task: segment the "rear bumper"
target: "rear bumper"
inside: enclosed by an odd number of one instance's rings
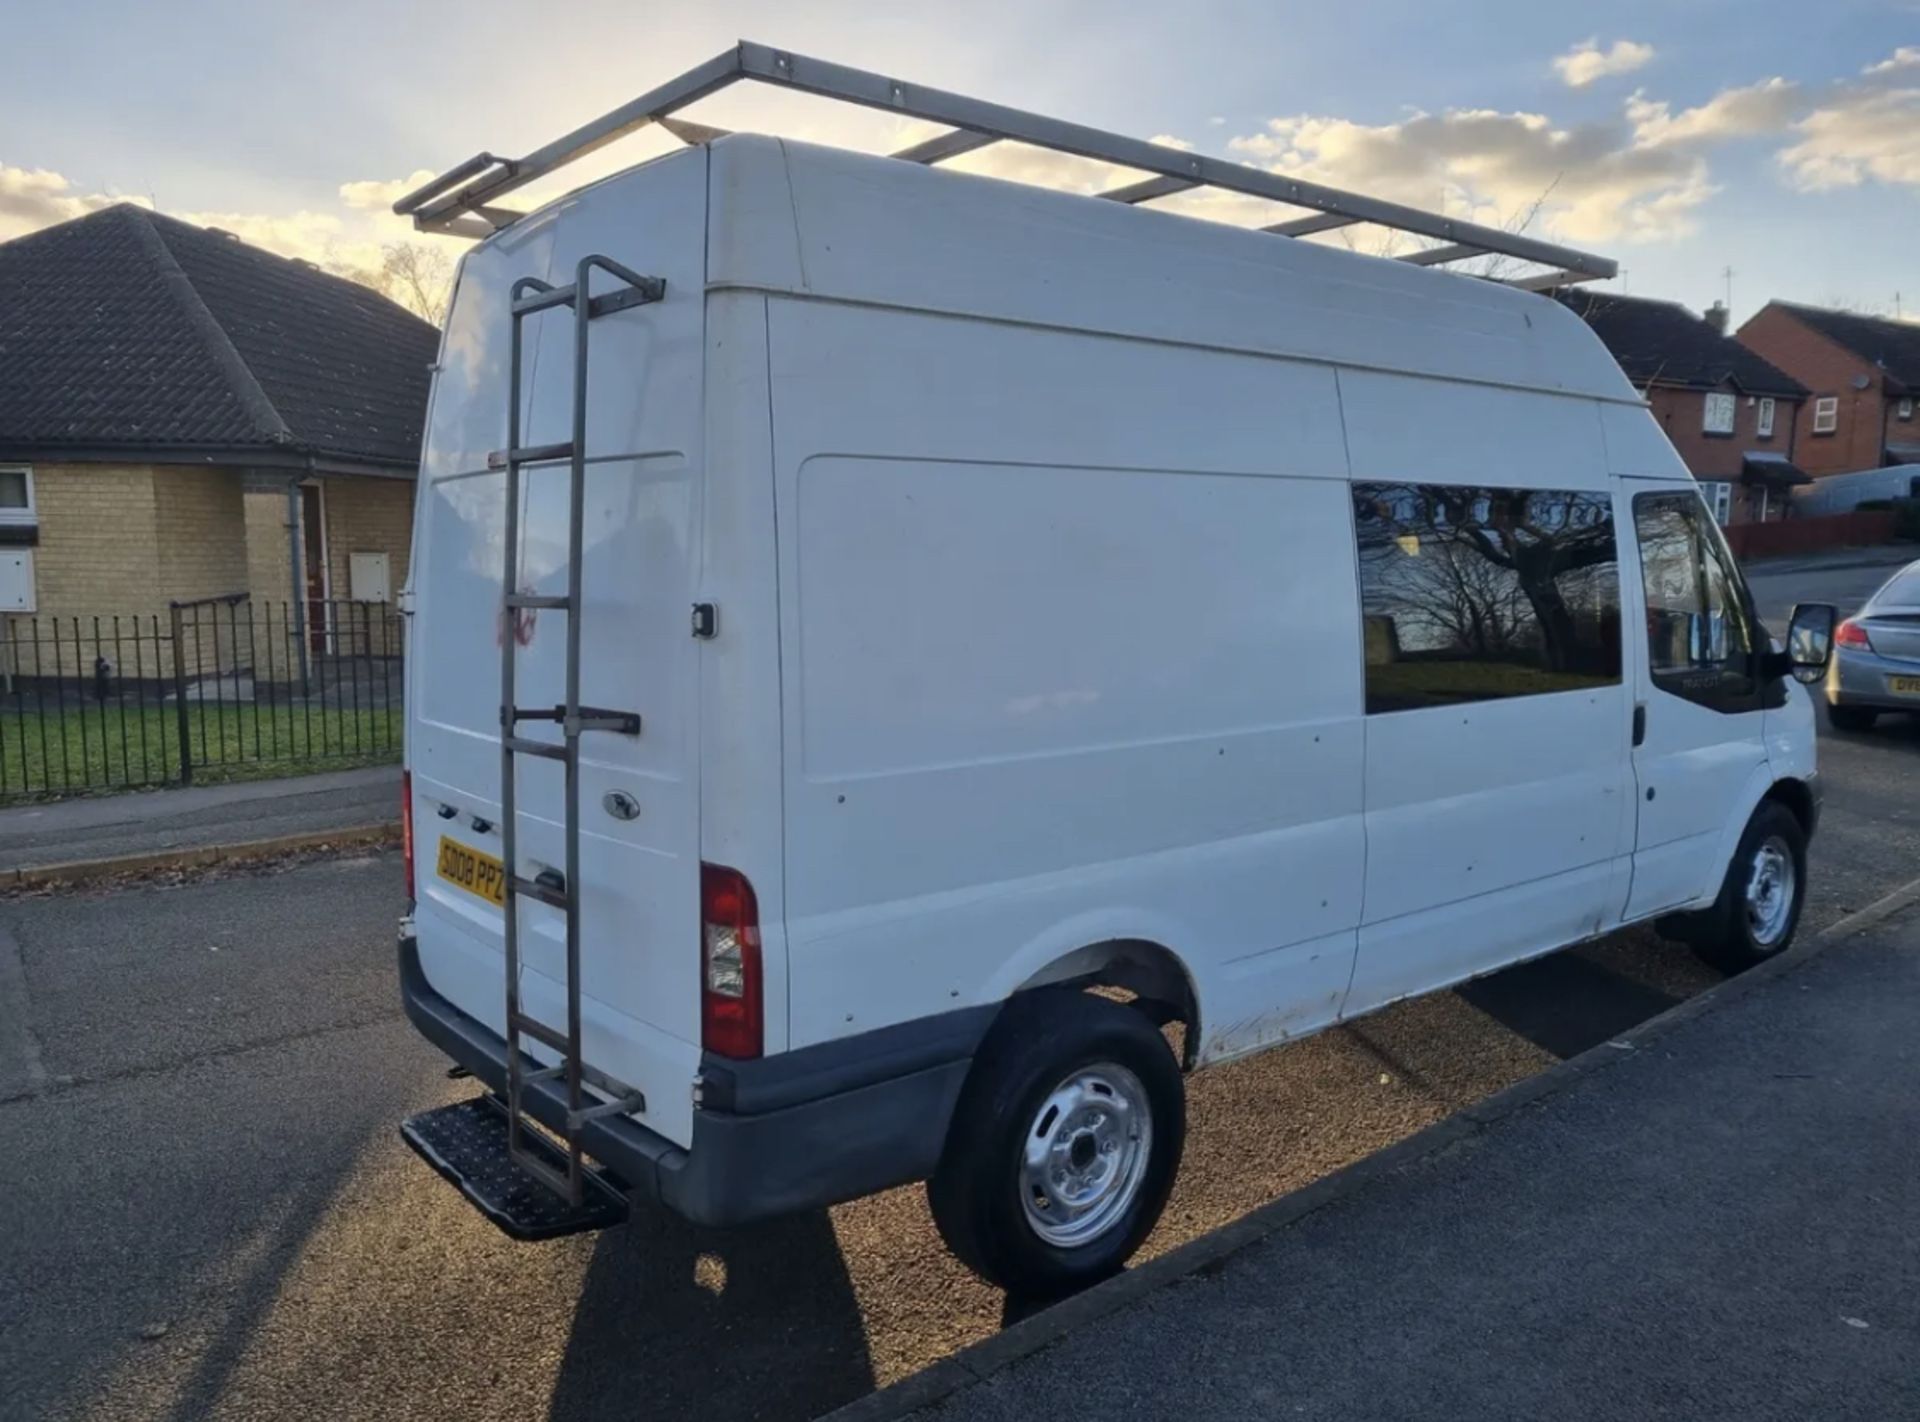
[[[682,1148],[627,1118],[607,1118],[587,1123],[583,1148],[623,1182],[637,1202],[660,1204],[699,1225],[730,1225],[820,1207],[924,1178],[932,1172],[974,1052],[996,1012],[985,1006],[949,1013],[753,1062],[708,1058],[703,1068],[690,1148]],[[494,1092],[506,1090],[506,1044],[502,1037],[437,993],[425,978],[414,939],[405,938],[398,949],[402,997],[407,1016],[425,1037]],[[544,1125],[557,1126],[564,1118],[564,1092],[553,1082],[538,1082],[525,1092],[528,1108]]]
[[[1920,712],[1920,697],[1891,692],[1888,679],[1896,676],[1911,678],[1920,676],[1920,664],[1911,660],[1891,658],[1853,648],[1837,648],[1830,664],[1824,690],[1828,705]]]

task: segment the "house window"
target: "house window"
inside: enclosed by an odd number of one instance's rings
[[[1612,501],[1609,493],[1399,484],[1358,484],[1353,489],[1362,599],[1367,713],[1375,714],[1616,684],[1621,678],[1620,611]]]
[[[1756,433],[1759,438],[1770,438],[1774,430],[1775,408],[1775,399],[1771,397],[1762,397],[1758,403]]]
[[[32,469],[28,466],[0,466],[0,545],[29,546],[37,543],[37,517]]]
[[[1703,431],[1710,434],[1733,434],[1735,423],[1736,397],[1730,393],[1710,393],[1704,396],[1703,404],[1704,410]]]
[[[1911,420],[1914,410],[1914,400],[1910,397],[1900,399],[1897,408],[1897,418],[1903,421]]]
[[[1814,405],[1812,432],[1816,434],[1832,434],[1837,426],[1838,397],[1826,396],[1817,398]]]
[[[1724,526],[1730,521],[1732,497],[1732,483],[1721,481],[1707,481],[1700,484],[1702,496],[1712,511],[1717,522]]]

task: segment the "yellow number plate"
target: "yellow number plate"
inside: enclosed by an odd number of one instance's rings
[[[444,836],[439,843],[437,872],[440,877],[498,906],[505,906],[505,875],[502,861]]]
[[[1904,676],[1890,676],[1888,680],[1888,687],[1893,694],[1920,695],[1920,677]]]

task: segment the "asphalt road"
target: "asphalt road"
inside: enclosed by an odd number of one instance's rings
[[[755,1229],[716,1234],[650,1215],[603,1236],[529,1247],[504,1240],[398,1143],[394,1124],[409,1111],[471,1093],[399,1018],[392,979],[392,927],[400,893],[398,857],[389,852],[156,886],[0,902],[0,1417],[620,1417],[808,1418],[907,1374],[1001,1326],[1008,1305],[944,1254],[917,1187]],[[1161,1252],[1617,1032],[1714,981],[1711,971],[1645,932],[1630,932],[1195,1078],[1191,1084],[1192,1134],[1179,1186],[1148,1252]],[[1822,738],[1828,812],[1815,846],[1808,925],[1818,929],[1910,877],[1920,857],[1920,731],[1891,723],[1869,735]],[[1756,578],[1760,599],[1816,595]]]

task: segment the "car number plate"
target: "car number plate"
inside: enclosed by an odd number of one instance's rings
[[[1888,686],[1890,691],[1895,694],[1920,696],[1920,677],[1912,676],[1890,676],[1888,680]]]
[[[437,862],[437,873],[439,877],[498,906],[505,906],[505,875],[503,861],[444,836],[440,841]]]

